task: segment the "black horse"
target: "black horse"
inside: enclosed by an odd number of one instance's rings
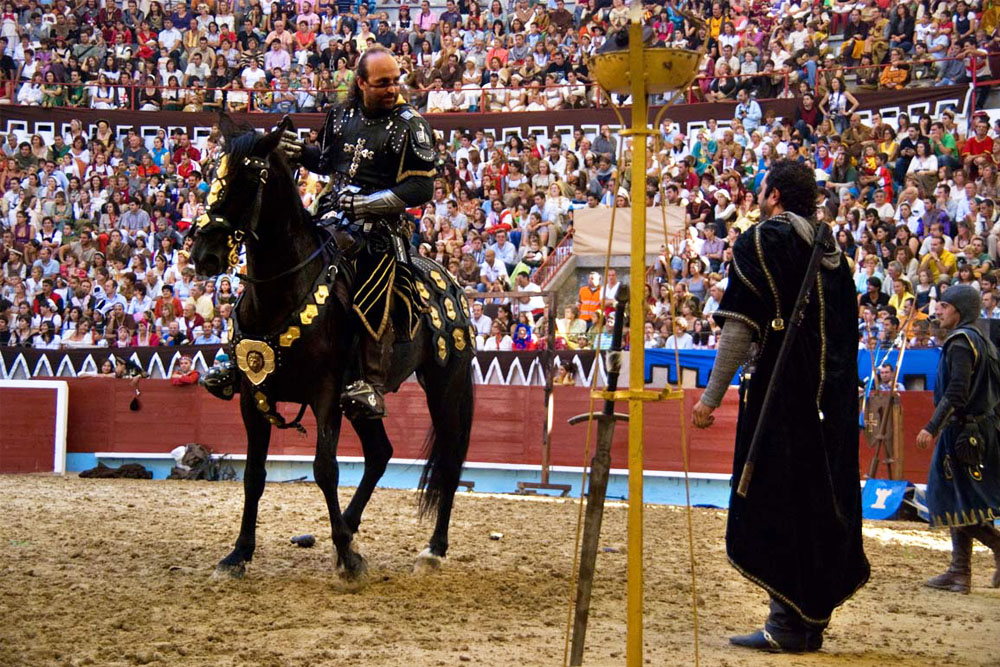
[[[265,485],[265,467],[272,425],[287,426],[274,408],[278,401],[310,406],[316,420],[318,434],[313,476],[325,495],[339,567],[344,577],[355,578],[365,570],[364,558],[351,546],[365,507],[393,452],[381,420],[359,420],[351,422],[362,443],[365,462],[363,477],[347,508],[342,513],[338,498],[338,466],[336,455],[342,417],[340,393],[355,366],[357,338],[361,329],[350,310],[348,282],[353,278],[351,261],[331,241],[331,234],[316,227],[302,203],[288,164],[277,148],[283,126],[263,136],[248,128],[236,128],[224,117],[222,127],[226,147],[209,198],[209,212],[195,229],[192,258],[200,275],[216,275],[227,267],[245,242],[247,286],[235,309],[236,338],[234,349],[239,365],[240,406],[248,440],[244,485],[245,501],[240,533],[232,552],[219,563],[215,573],[241,577],[254,552],[258,504]],[[417,556],[416,569],[435,569],[446,554],[451,510],[469,442],[473,414],[472,339],[468,339],[468,314],[461,290],[439,265],[413,260],[424,304],[407,304],[423,320],[406,342],[396,342],[388,391],[396,391],[403,380],[415,373],[426,394],[432,427],[427,437],[427,462],[421,477],[420,514],[436,510],[436,525],[428,546]]]

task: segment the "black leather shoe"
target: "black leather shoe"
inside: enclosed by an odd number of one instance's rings
[[[236,392],[237,379],[234,364],[231,362],[225,362],[209,369],[201,378],[200,383],[205,387],[207,391],[218,398],[225,400],[231,400]]]
[[[760,630],[750,634],[730,637],[730,644],[766,652],[777,653],[787,652],[791,653],[814,652],[819,650],[822,645],[822,637],[821,632],[815,636],[782,637],[780,642],[768,630]]]
[[[360,419],[383,419],[386,415],[384,399],[381,391],[367,382],[359,380],[350,385],[345,389],[341,399],[342,409],[349,420]]]

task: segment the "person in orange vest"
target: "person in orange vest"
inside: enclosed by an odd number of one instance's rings
[[[588,328],[593,325],[595,313],[600,309],[601,305],[600,273],[594,271],[589,274],[588,283],[579,289],[578,298],[579,318],[587,322]]]

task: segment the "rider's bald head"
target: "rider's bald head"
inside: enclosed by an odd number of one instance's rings
[[[395,58],[389,50],[379,46],[373,46],[368,49],[359,60],[356,81],[360,91],[362,101],[366,109],[373,110],[388,110],[394,106],[398,97],[400,70]]]

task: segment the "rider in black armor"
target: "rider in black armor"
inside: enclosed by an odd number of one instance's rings
[[[316,214],[318,224],[333,224],[351,231],[360,244],[356,262],[356,277],[353,287],[353,308],[361,322],[362,379],[346,387],[342,401],[349,416],[384,418],[384,391],[395,335],[390,311],[394,289],[403,290],[409,280],[407,238],[403,215],[405,209],[425,204],[432,197],[435,155],[433,134],[428,122],[398,96],[400,70],[390,50],[373,46],[359,59],[354,86],[347,101],[328,112],[318,146],[305,146],[293,132],[286,132],[280,146],[287,157],[314,172],[331,177],[331,185],[320,199]]]

